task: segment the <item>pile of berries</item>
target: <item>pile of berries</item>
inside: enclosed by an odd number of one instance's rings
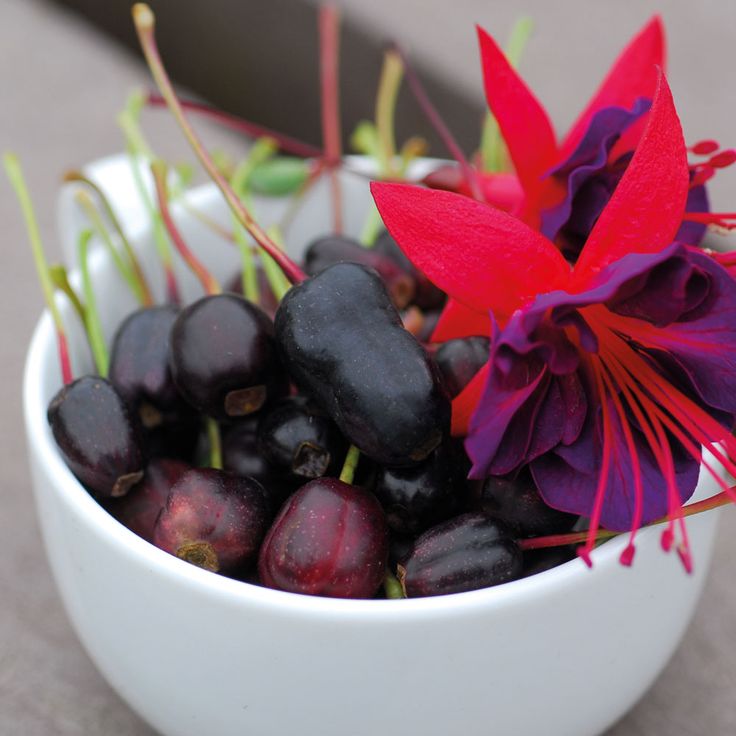
[[[387,595],[424,596],[465,591],[506,582],[572,557],[568,549],[522,554],[516,539],[571,530],[577,518],[549,508],[540,498],[529,476],[473,482],[466,480],[469,463],[461,443],[449,437],[450,399],[459,393],[484,363],[488,352],[488,338],[474,337],[449,341],[435,349],[423,341],[425,325],[445,298],[409,264],[386,232],[371,250],[337,234],[321,239],[307,247],[304,267],[310,277],[292,288],[271,313],[233,292],[208,295],[182,309],[167,305],[141,308],[124,319],[113,340],[108,379],[93,375],[80,377],[62,388],[49,405],[48,418],[58,446],[77,479],[122,523],[155,546],[203,568],[277,589],[316,595],[362,598]],[[417,337],[404,327],[399,307],[416,328]],[[203,417],[216,432],[203,433]]]

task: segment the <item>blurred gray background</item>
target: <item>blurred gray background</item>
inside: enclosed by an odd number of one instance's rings
[[[667,27],[670,53],[669,77],[689,142],[712,137],[736,147],[736,95],[732,89],[736,58],[736,3],[720,0],[681,1],[619,0],[514,1],[510,0],[375,0],[371,3],[343,0],[344,14],[342,90],[345,134],[360,117],[371,116],[382,45],[391,38],[405,44],[445,117],[468,151],[476,145],[483,106],[473,24],[477,21],[502,40],[521,13],[533,16],[538,26],[520,68],[551,112],[559,130],[564,130],[585,103],[622,46],[653,12],[661,11]],[[24,352],[42,303],[17,206],[4,179],[0,176],[0,215],[3,259],[0,289],[2,371],[0,385],[0,448],[3,478],[0,532],[4,550],[0,562],[0,735],[49,736],[150,736],[152,731],[111,692],[78,644],[58,600],[43,553],[31,497],[21,423],[20,387]],[[149,84],[133,45],[127,0],[0,0],[0,147],[20,153],[38,209],[47,248],[55,255],[54,204],[60,177],[66,169],[123,148],[114,119],[131,87]],[[152,3],[159,16],[161,46],[168,65],[183,86],[227,108],[317,143],[319,135],[314,5],[304,0],[162,0]],[[736,556],[736,514],[725,512],[715,558],[704,596],[682,646],[654,688],[607,736],[724,736],[736,733],[736,585],[731,562]],[[146,130],[161,153],[176,160],[187,156],[177,132],[164,113],[150,112],[145,117]],[[736,172],[724,171],[711,189],[714,208],[736,210]],[[403,94],[399,114],[405,132],[427,131],[410,97]],[[242,153],[244,141],[205,124],[202,129],[212,146]],[[431,152],[445,155],[439,144]]]

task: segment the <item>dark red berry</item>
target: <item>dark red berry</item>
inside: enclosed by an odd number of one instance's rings
[[[283,399],[267,409],[261,418],[258,429],[258,434],[261,451],[265,459],[283,475],[296,479],[310,479],[338,473],[348,447],[346,442],[332,420],[313,406],[303,397],[296,396]]]
[[[388,531],[382,509],[374,496],[363,490],[331,478],[321,478],[309,482],[287,500],[268,533],[259,555],[259,574],[262,583],[268,587],[299,593],[344,598],[370,598],[376,593],[384,578],[388,554]]]
[[[539,493],[529,471],[522,471],[516,479],[501,477],[488,477],[483,484],[478,505],[479,509],[503,521],[517,537],[529,537],[564,533],[570,531],[578,520],[578,516],[554,509],[545,503]]]
[[[124,496],[143,476],[144,460],[139,422],[122,397],[110,382],[98,376],[84,376],[63,387],[50,402],[47,415],[56,442],[68,466],[79,480],[96,496],[103,498]]]
[[[264,489],[257,481],[210,468],[188,470],[171,488],[166,504],[155,525],[154,542],[160,548],[188,562],[212,571],[228,572],[248,564],[256,558],[259,545],[268,526],[270,511]]]
[[[187,464],[175,459],[157,458],[149,462],[142,480],[124,497],[112,500],[105,505],[109,512],[126,527],[147,541],[152,542],[156,520],[164,507],[169,493],[175,482],[191,467]]]
[[[509,530],[500,522],[482,513],[467,513],[434,527],[427,531],[416,540],[412,551],[399,570],[399,577],[407,597],[416,597],[440,595],[463,592],[493,586],[518,578],[522,571],[522,553],[512,538]]]
[[[270,396],[285,390],[286,384],[276,353],[272,322],[264,312],[249,302],[233,294],[222,294],[202,298],[182,311],[172,327],[170,349],[170,364],[174,380],[179,390],[189,403],[203,413],[220,420],[247,415],[260,409]]]
[[[435,354],[435,359],[442,375],[445,386],[451,398],[458,396],[489,359],[490,343],[488,337],[475,336],[471,337],[450,340],[440,345]]]
[[[368,457],[383,465],[405,465],[419,462],[429,455],[449,432],[449,401],[440,381],[437,369],[422,346],[407,332],[380,279],[374,272],[356,264],[342,263],[330,267],[290,290],[282,301],[275,319],[276,335],[287,367],[293,379],[313,401],[333,419],[343,434]]]
[[[396,307],[401,310],[413,300],[416,286],[415,280],[409,271],[399,266],[396,261],[374,248],[363,247],[359,242],[344,236],[332,235],[314,240],[307,248],[305,255],[305,271],[312,276],[332,265],[346,262],[359,264],[376,270],[383,281]]]
[[[390,258],[410,276],[414,279],[416,286],[413,302],[419,307],[426,310],[440,309],[446,301],[446,294],[428,280],[426,276],[413,265],[400,248],[388,231],[382,231],[371,249]]]
[[[463,493],[463,482],[457,475],[453,466],[451,453],[442,446],[419,465],[403,468],[381,468],[378,473],[374,491],[384,508],[389,526],[393,531],[403,534],[416,535],[457,512]]]

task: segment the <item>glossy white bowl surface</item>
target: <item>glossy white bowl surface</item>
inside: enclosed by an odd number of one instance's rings
[[[701,514],[689,522],[696,572],[688,577],[674,556],[661,552],[657,528],[640,533],[634,568],[622,568],[617,561],[626,540],[613,540],[595,551],[592,571],[577,559],[550,571],[498,587],[458,595],[403,601],[344,601],[293,595],[241,583],[197,569],[156,549],[117,523],[82,489],[59,456],[46,421],[46,405],[60,385],[52,324],[46,313],[35,331],[27,361],[24,390],[25,420],[36,501],[48,555],[62,599],[82,643],[106,679],[144,719],[166,736],[285,736],[298,733],[307,736],[488,736],[589,736],[599,733],[625,713],[653,682],[676,648],[697,602],[709,562],[718,513]],[[160,276],[153,258],[145,212],[137,203],[124,157],[112,157],[88,169],[112,197],[160,293]],[[221,278],[236,271],[238,260],[233,249],[179,208],[176,217],[191,244]],[[93,269],[107,335],[134,305],[101,251],[94,252]],[[293,254],[314,236],[330,230],[326,187],[318,187],[290,229],[287,245]],[[368,209],[367,180],[346,175],[347,232],[358,233]],[[61,236],[71,262],[81,220],[66,190],[60,202]],[[67,309],[75,370],[79,375],[92,367],[81,333]],[[227,225],[229,216],[210,186],[193,192],[191,201]],[[267,225],[283,214],[284,202],[258,200],[257,215]],[[711,479],[702,479],[698,497],[718,491]],[[193,280],[180,268],[189,298],[198,293]]]

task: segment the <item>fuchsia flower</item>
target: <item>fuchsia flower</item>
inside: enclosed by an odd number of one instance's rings
[[[542,496],[550,506],[591,518],[588,541],[581,553],[587,561],[600,525],[615,530],[631,530],[631,540],[621,560],[631,564],[636,529],[665,515],[670,519],[662,544],[669,550],[679,529],[678,551],[688,569],[691,563],[681,506],[694,491],[701,463],[728,489],[699,450],[703,445],[732,473],[736,444],[730,433],[736,417],[736,282],[715,260],[696,248],[673,242],[681,226],[690,188],[690,175],[682,132],[666,80],[661,74],[641,142],[571,267],[554,243],[525,223],[496,208],[453,193],[400,184],[372,183],[372,193],[385,224],[408,257],[491,336],[490,361],[452,405],[454,432],[467,433],[466,446],[473,463],[472,477],[511,473],[528,464]]]

